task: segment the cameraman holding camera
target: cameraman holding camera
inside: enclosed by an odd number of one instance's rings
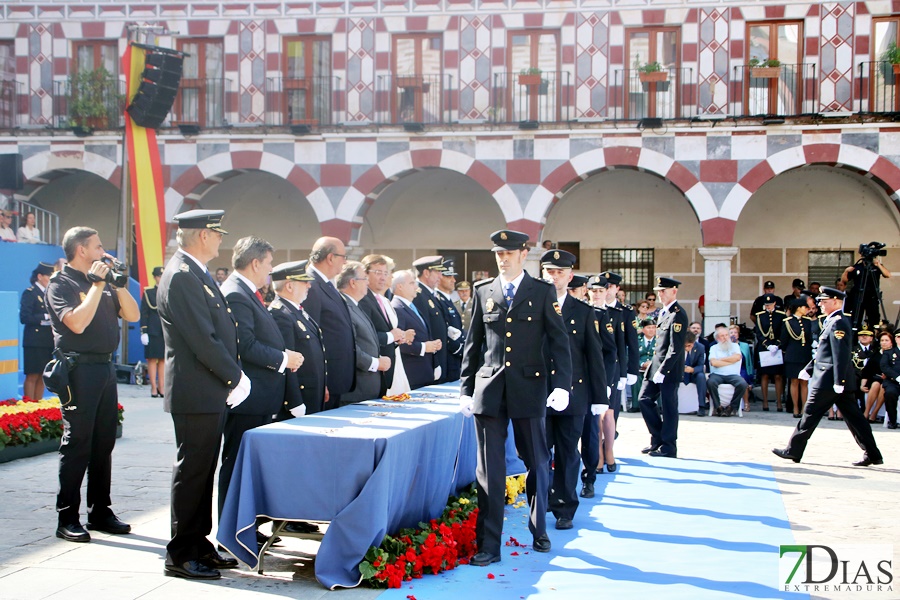
[[[886,256],[885,244],[874,241],[867,244],[861,244],[858,251],[860,258],[855,264],[845,269],[841,277],[841,282],[845,284],[852,281],[853,285],[847,292],[847,301],[845,305],[845,311],[852,321],[855,331],[866,323],[873,327],[881,322],[881,314],[879,309],[880,291],[880,277],[891,278],[891,273],[881,263],[880,257]]]
[[[88,472],[87,498],[88,528],[112,534],[127,534],[132,529],[116,517],[110,508],[111,460],[118,419],[117,382],[112,357],[119,344],[119,317],[133,323],[140,319],[139,307],[127,289],[128,277],[123,266],[104,251],[97,231],[86,227],[74,227],[65,233],[62,244],[69,263],[48,282],[46,296],[56,347],[75,361],[69,372],[71,399],[62,409],[64,432],[60,447],[57,537],[74,542],[89,542],[91,538],[79,521],[80,491],[86,468]]]

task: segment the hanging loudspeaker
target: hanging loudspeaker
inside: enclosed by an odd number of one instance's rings
[[[9,190],[21,190],[24,186],[23,163],[23,156],[20,154],[0,154],[0,189]]]
[[[182,65],[185,53],[160,47],[132,44],[147,51],[145,65],[138,90],[127,110],[136,124],[143,127],[157,129],[166,118],[175,100],[182,75]]]

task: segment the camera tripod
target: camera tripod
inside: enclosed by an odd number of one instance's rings
[[[871,273],[874,266],[873,260],[864,258],[858,261],[855,265],[861,273],[854,285],[854,302],[852,308],[853,327],[854,335],[864,325],[864,310],[866,314],[871,307],[866,297],[874,293],[881,310],[878,314],[877,323],[869,323],[869,327],[876,327],[880,322],[882,317],[887,320],[887,314],[884,304],[881,290],[876,277]]]

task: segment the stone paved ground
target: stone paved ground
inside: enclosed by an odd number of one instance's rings
[[[268,562],[263,577],[245,569],[224,572],[223,580],[201,584],[162,576],[164,547],[168,537],[169,481],[174,448],[171,421],[161,408],[162,399],[150,399],[148,389],[120,385],[120,400],[126,407],[125,434],[114,451],[113,500],[117,515],[134,526],[131,536],[114,536],[98,533],[91,544],[72,544],[55,538],[56,457],[53,453],[0,465],[3,486],[0,519],[0,599],[25,600],[48,598],[122,600],[131,599],[297,597],[315,599],[329,594],[315,581],[310,561],[298,558],[300,552],[314,552],[314,544],[291,539]],[[887,461],[883,467],[855,468],[849,464],[862,456],[843,423],[824,421],[814,435],[802,464],[787,463],[770,454],[771,447],[784,446],[796,422],[788,413],[761,412],[758,403],[741,419],[681,417],[679,456],[773,465],[797,543],[825,544],[844,543],[895,543],[900,537],[897,502],[900,497],[900,430],[876,429],[876,438]],[[617,452],[620,457],[636,456],[648,437],[639,414],[622,414]],[[336,592],[346,598],[375,598],[379,592],[363,588]]]

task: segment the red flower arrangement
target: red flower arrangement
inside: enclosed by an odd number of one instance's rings
[[[7,446],[26,445],[33,442],[61,438],[63,433],[63,421],[58,398],[52,398],[44,400],[36,400],[26,397],[21,400],[10,399],[0,402],[0,451]],[[124,407],[118,403],[118,423],[122,423],[124,416]]]
[[[427,523],[420,523],[418,529],[411,528],[403,529],[395,536],[386,536],[379,547],[371,547],[359,567],[362,578],[375,588],[400,588],[403,582],[422,577],[426,573],[437,574],[446,570],[451,570],[460,564],[466,564],[477,551],[475,540],[475,527],[478,511],[474,488],[457,497],[450,497],[442,516]]]

